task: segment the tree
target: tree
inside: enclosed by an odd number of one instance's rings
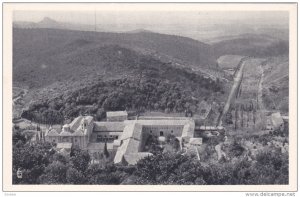
[[[171,151],[176,152],[180,149],[180,143],[179,141],[174,135],[170,134],[168,136],[167,134],[166,141],[166,142],[171,146],[173,150]]]
[[[136,169],[127,170],[127,167],[123,166],[118,166],[118,167],[113,164],[103,166],[96,164],[92,164],[88,169],[86,173],[87,181],[88,179],[88,184],[107,185],[116,185],[121,184],[123,180],[129,176],[132,172],[129,171],[133,170],[134,171]]]
[[[149,152],[153,154],[157,154],[162,152],[162,148],[159,145],[158,139],[157,136],[151,135],[150,134],[146,140],[145,145],[145,151]]]
[[[105,142],[104,148],[104,152],[103,152],[106,158],[108,158],[109,157],[109,153],[107,147],[107,142]]]
[[[137,169],[134,174],[137,178],[136,179],[136,184],[195,184],[196,181],[205,184],[203,180],[202,174],[202,167],[199,161],[195,160],[190,156],[167,152],[168,153],[162,153],[144,158],[137,163]]]
[[[73,147],[75,148],[72,148],[71,153],[70,152],[71,157],[70,159],[72,167],[79,171],[80,172],[85,172],[85,171],[88,167],[90,160],[90,156],[87,151],[82,150],[77,147]]]
[[[46,167],[45,172],[39,179],[42,184],[65,184],[66,182],[66,174],[68,167],[68,166],[59,161],[53,161],[50,165]]]
[[[26,142],[26,138],[24,134],[19,130],[15,129],[13,132],[13,145],[14,145],[19,142],[21,142],[23,144],[27,143]]]
[[[67,164],[69,161],[69,159],[65,156],[64,155],[59,153],[56,153],[52,156],[53,160],[54,161],[58,161],[64,164]]]
[[[254,126],[255,128],[256,120],[256,109],[254,108],[252,112],[253,112],[253,120]]]
[[[232,116],[231,109],[226,113],[225,118],[225,123],[228,124],[232,124],[233,123],[232,120]]]
[[[45,166],[46,166],[50,163],[50,159],[54,153],[52,149],[52,145],[49,143],[39,143],[37,144],[32,144],[34,145],[26,144],[22,144],[18,147],[17,144],[13,147],[13,172],[17,172],[17,171],[20,167],[21,171],[22,169],[23,175],[22,179],[18,179],[14,173],[13,179],[13,183],[16,184],[38,184],[38,177],[44,173]]]
[[[66,173],[66,182],[69,184],[85,184],[87,180],[86,179],[83,173],[74,168],[72,168],[72,167],[68,169]]]
[[[99,108],[97,111],[96,115],[96,119],[99,120],[103,119],[103,117],[104,119],[106,114],[104,109],[103,108]]]

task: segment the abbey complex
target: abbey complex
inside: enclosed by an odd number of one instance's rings
[[[195,137],[195,122],[192,118],[186,117],[146,117],[136,118],[132,120],[128,120],[128,116],[126,111],[119,111],[115,112],[107,112],[107,121],[100,122],[94,121],[92,116],[80,116],[76,118],[69,124],[64,125],[61,130],[50,127],[45,133],[45,140],[51,142],[57,143],[57,146],[63,149],[72,147],[72,145],[76,145],[82,149],[87,150],[91,154],[95,152],[103,151],[105,145],[108,151],[115,153],[114,163],[119,163],[136,164],[138,160],[152,154],[146,151],[145,143],[149,136],[157,138],[160,143],[163,144],[167,136],[171,135],[176,137],[180,145],[180,149],[183,150],[195,149],[194,147],[202,144],[202,138],[198,137]]]

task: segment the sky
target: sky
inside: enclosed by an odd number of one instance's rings
[[[97,31],[118,32],[122,32],[131,31],[139,29],[145,29],[154,32],[188,37],[202,41],[210,40],[217,37],[243,34],[248,33],[266,33],[266,31],[261,31],[262,28],[267,28],[288,29],[289,16],[288,12],[280,11],[129,11],[57,11],[14,11],[14,21],[22,21],[37,22],[41,21],[45,16],[57,21],[76,24],[95,25],[95,20],[97,25]]]
[[[95,24],[95,15],[96,15],[97,24],[142,24],[150,26],[161,25],[174,25],[178,24],[182,25],[184,24],[189,25],[199,23],[204,25],[209,24],[218,24],[237,23],[255,25],[269,25],[282,27],[283,26],[287,26],[288,22],[288,12],[262,11],[232,11],[228,12],[220,11],[199,12],[195,11],[188,12],[184,11],[169,11],[165,12],[159,11],[145,11],[141,12],[137,11],[130,12],[126,11],[101,11],[96,12],[76,11],[14,11],[14,21],[29,21],[36,22],[41,21],[45,16],[61,22],[88,24]]]

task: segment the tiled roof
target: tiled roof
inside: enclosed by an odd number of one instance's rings
[[[93,118],[92,116],[87,116],[83,118],[88,121],[86,122],[89,124],[92,122]]]
[[[86,132],[81,129],[80,125],[86,120],[89,125],[92,122],[93,118],[92,116],[80,116],[76,118],[71,122],[72,123],[62,126],[65,128],[69,128],[69,131],[64,131],[64,128],[63,130],[59,135],[58,131],[57,133],[53,133],[52,136],[83,136],[87,134]]]
[[[126,116],[129,114],[125,111],[109,111],[111,112],[106,112],[106,116],[109,117],[122,116]]]
[[[72,136],[72,133],[64,131],[63,131],[59,134],[57,135],[59,136]]]
[[[81,122],[84,117],[82,116],[80,116],[76,118],[70,123],[70,128],[71,132],[72,132],[76,131],[79,126],[80,126]]]
[[[121,146],[118,147],[117,152],[114,159],[114,163],[118,163],[122,162],[124,155],[129,153],[136,154],[139,152],[139,148],[141,136],[142,126],[133,122],[130,123],[132,124],[127,124],[125,127],[123,132],[121,138],[122,141]]]
[[[143,126],[160,125],[172,126],[176,126],[183,125],[183,132],[182,137],[193,137],[193,133],[195,125],[194,121],[190,119],[173,119],[153,120],[148,119],[146,120],[130,120],[124,121],[126,125],[124,129],[121,137],[122,143],[118,148],[114,161],[114,163],[119,163],[123,161],[123,158],[129,164],[135,165],[137,161],[147,156],[151,155],[151,153],[145,152],[139,152],[140,145],[141,141],[142,131]]]
[[[94,131],[104,132],[109,131],[121,131],[119,132],[123,131],[123,130],[125,126],[124,122],[94,122]]]
[[[126,123],[124,124],[129,123],[133,123],[131,122],[136,121],[136,123],[147,126],[148,125],[184,125],[192,121],[190,120],[192,119],[186,118],[184,119],[166,119],[160,120],[154,119],[150,120],[150,119],[145,120],[141,119],[137,120],[129,120],[123,121]]]
[[[190,118],[184,117],[180,117],[174,116],[174,117],[158,116],[139,116],[139,120],[186,120]]]
[[[45,136],[58,136],[59,134],[59,132],[55,129],[52,128],[46,132]]]
[[[138,153],[139,151],[140,141],[132,138],[131,139],[130,137],[129,142],[126,148],[125,154]]]
[[[123,140],[120,147],[118,147],[114,160],[114,163],[121,163],[124,155],[126,151],[127,147],[129,143],[129,139],[125,140]]]
[[[153,155],[152,153],[144,152],[140,152],[138,153],[125,154],[124,157],[124,158],[128,164],[133,165],[134,165],[140,160],[148,156],[152,156]]]
[[[142,131],[142,126],[139,124],[132,122],[134,123],[128,124],[126,125],[123,131],[121,138],[121,140],[124,140],[129,138],[133,138],[139,140],[140,140],[141,135]]]
[[[80,116],[76,118],[70,123],[70,128],[73,132],[77,130],[83,122],[85,119],[89,125],[93,119],[93,117],[91,116]]]

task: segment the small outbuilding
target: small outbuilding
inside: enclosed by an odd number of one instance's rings
[[[111,112],[106,112],[107,121],[119,121],[117,122],[123,121],[128,119],[128,115],[127,111],[109,111]]]

